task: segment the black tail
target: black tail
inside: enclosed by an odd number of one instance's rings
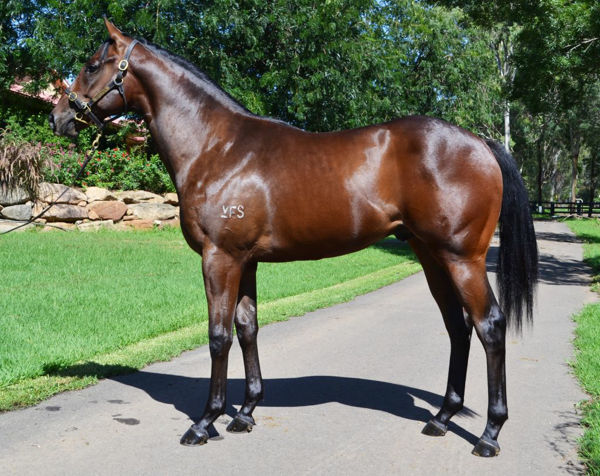
[[[528,323],[532,322],[534,296],[538,278],[538,251],[534,228],[529,206],[528,195],[514,159],[501,144],[488,139],[487,143],[497,160],[502,172],[503,182],[503,198],[499,223],[500,249],[497,265],[497,278],[500,300],[500,306],[506,317],[508,324],[518,330],[521,329],[524,310]]]

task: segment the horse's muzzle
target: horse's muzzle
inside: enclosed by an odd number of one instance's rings
[[[49,125],[51,129],[55,134],[56,132],[56,127],[54,118],[54,114],[51,112],[48,117]]]
[[[56,113],[53,111],[49,114],[48,119],[49,125],[54,134],[61,136],[67,136],[72,138],[77,137],[78,133],[77,129],[74,122],[74,115],[67,113]]]

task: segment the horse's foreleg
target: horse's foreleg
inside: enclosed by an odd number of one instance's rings
[[[255,424],[252,414],[258,402],[263,398],[263,383],[260,368],[257,344],[258,323],[257,318],[256,287],[256,262],[246,266],[241,282],[235,316],[235,323],[239,342],[242,350],[246,376],[245,399],[242,407],[226,429],[231,432],[249,432]]]
[[[226,404],[227,371],[228,355],[232,342],[232,334],[233,320],[236,307],[242,270],[242,265],[232,257],[213,247],[208,247],[204,250],[202,263],[209,315],[209,345],[212,365],[209,395],[205,410],[199,422],[191,426],[181,439],[181,444],[190,446],[205,444],[208,439],[208,428],[218,416],[224,413]]]
[[[422,242],[412,239],[409,243],[419,258],[424,270],[430,290],[441,312],[450,338],[451,348],[447,386],[443,404],[436,416],[431,419],[421,432],[430,436],[445,436],[450,419],[463,408],[466,377],[472,330],[472,323],[464,314],[462,305],[454,289],[449,275],[433,257]]]

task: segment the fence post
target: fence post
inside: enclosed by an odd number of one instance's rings
[[[582,215],[582,207],[583,203],[581,202],[577,202],[577,215],[580,216]]]
[[[556,203],[552,202],[550,204],[550,216],[554,216],[555,214],[555,204]]]
[[[588,217],[591,218],[593,213],[593,201],[590,201],[589,206],[588,213]]]

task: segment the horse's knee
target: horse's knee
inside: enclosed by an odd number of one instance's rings
[[[217,329],[209,329],[209,346],[211,357],[221,357],[227,354],[232,344],[232,337],[230,332],[223,328]]]

